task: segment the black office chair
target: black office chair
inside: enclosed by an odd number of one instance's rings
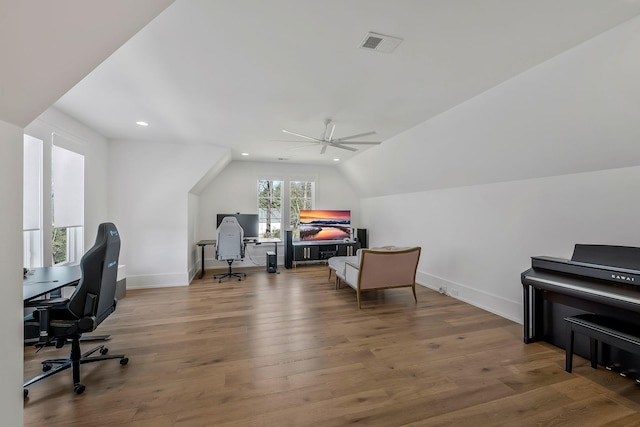
[[[44,373],[24,383],[24,398],[28,396],[27,386],[72,367],[73,371],[74,393],[81,394],[86,388],[80,381],[80,364],[112,359],[120,359],[120,365],[128,364],[128,358],[123,355],[107,355],[108,350],[103,344],[83,354],[80,349],[80,339],[83,333],[94,331],[100,323],[115,311],[117,301],[115,297],[120,240],[117,228],[111,223],[99,224],[95,245],[81,258],[80,265],[82,274],[81,279],[73,294],[67,299],[62,298],[32,301],[36,308],[35,319],[40,324],[40,345],[44,346],[51,342],[56,342],[56,347],[61,348],[67,342],[71,342],[70,358],[44,360],[41,365]],[[95,352],[99,352],[100,356],[89,357]]]
[[[240,260],[244,259],[245,250],[244,241],[244,231],[235,217],[230,216],[224,217],[217,230],[216,253],[217,260],[225,260],[228,264],[228,270],[225,274],[213,275],[214,279],[219,279],[219,284],[223,278],[228,277],[237,277],[239,281],[246,277],[246,273],[236,273],[232,271],[232,264],[234,260]]]

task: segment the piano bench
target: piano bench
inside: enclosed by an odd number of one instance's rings
[[[640,354],[640,337],[637,336],[638,326],[604,316],[592,314],[583,314],[565,318],[568,328],[568,339],[566,347],[566,371],[572,373],[572,364],[574,344],[574,333],[577,332],[590,337],[590,360],[592,368],[597,368],[598,344],[599,341],[629,352],[633,354]]]

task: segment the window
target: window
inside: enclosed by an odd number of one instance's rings
[[[273,180],[258,180],[258,203],[259,225],[259,237],[270,237],[281,238],[282,202],[282,193],[283,181]]]
[[[24,134],[23,177],[23,265],[27,268],[42,267],[43,250],[42,241],[42,199],[43,149],[43,141]]]
[[[52,150],[51,182],[52,212],[52,231],[51,240],[53,264],[75,264],[79,262],[83,252],[84,193],[84,156],[69,150],[53,145]]]
[[[24,134],[23,176],[23,267],[30,268],[62,264],[77,264],[82,257],[84,245],[84,155],[68,150],[60,146],[78,146],[78,143],[52,132],[50,139],[43,140]],[[52,162],[45,164],[45,160],[50,158]]]
[[[291,229],[293,232],[293,237],[299,237],[299,228],[300,210],[308,210],[314,208],[314,201],[315,183],[312,181],[290,181],[290,221]]]

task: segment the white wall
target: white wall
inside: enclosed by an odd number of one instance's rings
[[[530,266],[530,256],[543,255],[570,257],[575,243],[595,243],[640,246],[640,232],[637,227],[640,201],[636,194],[640,176],[640,127],[638,123],[640,112],[640,59],[640,18],[635,18],[572,49],[470,100],[351,159],[341,167],[365,197],[362,202],[363,226],[370,229],[370,246],[386,244],[421,245],[424,251],[419,270],[418,281],[434,288],[446,287],[452,295],[517,321],[523,319],[520,273]]]
[[[198,259],[199,261],[198,252],[198,248],[195,244],[198,240],[198,227],[199,205],[199,196],[189,192],[188,197],[188,222],[187,227],[188,237],[187,241],[188,263],[189,273],[188,271],[189,282],[193,279],[199,268]]]
[[[257,180],[263,178],[290,180],[315,180],[316,209],[351,209],[353,227],[360,227],[360,215],[359,198],[351,185],[337,168],[333,166],[310,165],[264,162],[232,161],[206,188],[205,186],[200,193],[199,223],[198,227],[199,239],[215,239],[216,219],[217,213],[257,213]],[[273,244],[258,247],[252,246],[247,247],[247,258],[242,262],[233,265],[253,266],[265,264],[265,252],[273,250]],[[227,264],[215,260],[214,248],[209,246],[205,250],[205,268],[221,268]],[[281,245],[278,250],[278,263],[283,265],[284,253]]]
[[[189,207],[191,206],[189,192],[210,169],[215,167],[217,163],[228,156],[226,149],[211,146],[179,144],[147,143],[135,141],[111,141],[109,146],[110,196],[110,210],[120,231],[122,239],[121,257],[122,263],[127,265],[127,288],[188,285],[190,278],[189,249]]]
[[[633,190],[640,184],[640,166],[612,170],[502,183],[371,198],[362,200],[362,220],[370,230],[370,247],[392,244],[423,246],[417,281],[434,289],[445,287],[451,295],[518,322],[522,322],[522,289],[519,274],[531,266],[530,256],[543,255],[570,258],[575,243],[589,243],[640,246],[640,229],[636,226],[640,213],[640,199]]]
[[[22,189],[23,129],[0,120],[0,192],[2,244],[0,246],[0,277],[2,277],[2,298],[0,298],[0,323],[2,331],[2,344],[0,348],[0,360],[2,361],[0,371],[0,410],[3,425],[19,426],[23,424],[23,407],[21,387],[23,380],[22,370],[23,356],[23,333],[22,318],[23,314],[21,269],[22,265]]]

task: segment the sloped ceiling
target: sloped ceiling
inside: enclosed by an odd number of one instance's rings
[[[348,161],[340,167],[363,195],[370,197],[579,173],[636,166],[640,163],[640,17],[636,17],[457,106],[400,134]],[[619,190],[632,198],[638,182]],[[530,205],[529,209],[545,209],[549,207]]]
[[[93,0],[20,1],[2,0],[0,4],[0,119],[18,126],[25,127],[106,58],[170,4],[174,0],[111,0],[107,1]]]
[[[231,149],[233,159],[243,159],[241,152],[250,153],[245,159],[305,163],[332,163],[335,157],[344,161],[384,147],[386,155],[404,155],[393,148],[396,136],[640,14],[640,2],[635,0],[322,0],[178,0],[58,101],[55,106],[111,139],[218,145]],[[327,117],[336,124],[336,138],[374,130],[378,134],[367,138],[383,141],[381,146],[362,149],[356,153],[331,148],[322,156],[318,145],[292,141],[298,139],[282,133],[283,129],[321,138]],[[379,53],[357,47],[369,31],[400,37],[403,41],[394,53]],[[133,124],[140,119],[151,123],[146,129]]]

